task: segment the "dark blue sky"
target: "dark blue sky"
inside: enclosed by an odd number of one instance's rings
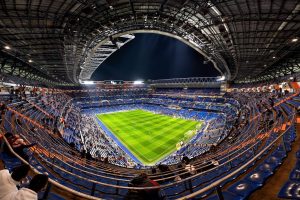
[[[219,74],[217,70],[213,67],[212,63],[207,64],[203,64],[204,57],[193,49],[184,43],[174,38],[156,34],[135,34],[135,39],[126,44],[108,58],[94,73],[91,80],[123,80],[130,81],[139,80],[175,78],[200,77],[209,76],[218,76]]]

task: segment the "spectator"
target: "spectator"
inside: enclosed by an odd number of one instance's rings
[[[34,176],[32,180],[30,182],[28,188],[22,188],[18,191],[13,199],[16,200],[36,200],[38,199],[38,195],[37,193],[41,191],[41,190],[45,188],[48,182],[48,176],[43,174],[39,174],[35,176]]]
[[[0,171],[0,200],[10,200],[18,191],[17,186],[22,179],[26,177],[30,169],[30,166],[28,165],[22,165],[13,169],[11,175],[7,169],[5,169]]]
[[[153,189],[135,190],[133,189],[128,191],[128,193],[125,199],[132,200],[159,200],[164,199],[163,195],[161,195],[161,192],[159,188],[157,189]],[[130,187],[150,187],[159,186],[159,184],[155,181],[152,180],[148,178],[147,174],[143,173],[133,179],[129,184]]]
[[[28,155],[24,152],[24,149],[29,148],[35,145],[35,143],[27,145],[26,144],[24,140],[18,135],[15,135],[15,136],[11,133],[6,133],[5,136],[13,150],[16,153],[25,160],[28,161],[29,159]],[[10,152],[7,146],[6,149],[5,149],[7,153],[11,153]]]
[[[190,163],[189,159],[188,161],[185,161],[185,169],[188,173],[189,172],[190,175],[195,175],[196,174],[196,170],[194,166],[191,164]]]
[[[158,164],[158,169],[162,172],[166,172],[170,171],[170,170],[168,165],[164,165],[160,164],[159,166]]]
[[[157,172],[156,168],[152,168],[151,171],[152,174],[156,174]]]
[[[177,182],[178,181],[182,180],[180,176],[180,174],[178,171],[177,174],[174,180],[175,181]],[[180,164],[177,166],[177,169],[181,169],[183,166],[184,165]]]
[[[7,109],[7,107],[4,103],[0,103],[0,123],[2,123],[2,117],[5,113]]]

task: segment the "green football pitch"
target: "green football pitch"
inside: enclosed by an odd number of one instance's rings
[[[199,121],[187,120],[179,118],[174,118],[170,116],[158,114],[143,110],[133,110],[129,111],[125,111],[103,114],[97,114],[96,116],[139,161],[146,165],[153,165],[160,160],[176,150],[176,145],[181,141],[187,142],[196,132],[196,127],[200,127],[202,123]]]

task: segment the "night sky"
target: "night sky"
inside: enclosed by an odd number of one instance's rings
[[[120,80],[131,81],[138,80],[180,78],[212,76],[220,76],[219,72],[214,68],[212,63],[207,64],[203,64],[204,57],[195,50],[179,40],[166,36],[155,34],[141,34],[135,34],[135,38],[110,56],[94,73],[91,80]]]

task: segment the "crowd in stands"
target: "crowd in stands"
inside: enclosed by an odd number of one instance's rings
[[[180,162],[181,157],[186,154],[190,158],[198,156],[209,150],[211,146],[216,145],[223,140],[235,117],[239,104],[234,100],[217,97],[202,97],[197,96],[191,97],[156,96],[156,94],[149,94],[130,92],[132,93],[114,93],[115,97],[108,93],[104,96],[83,96],[74,98],[70,107],[67,107],[68,112],[65,116],[66,124],[74,124],[64,129],[64,138],[69,142],[75,143],[76,148],[82,151],[90,153],[93,158],[98,158],[102,160],[107,158],[111,163],[123,166],[132,166],[132,159],[121,150],[115,142],[108,137],[104,137],[107,135],[98,125],[93,116],[98,113],[115,112],[125,110],[142,109],[157,113],[168,115],[181,118],[205,121],[208,127],[205,131],[197,134],[198,137],[193,139],[191,143],[179,151],[174,153],[160,163],[163,164],[172,164]],[[80,132],[76,125],[81,120]],[[170,105],[175,105],[177,109],[170,107]],[[85,113],[81,118],[79,113]],[[102,148],[109,144],[109,148]],[[231,106],[230,102],[233,102],[233,106]],[[77,142],[81,139],[81,143]],[[78,108],[82,109],[79,112]],[[118,158],[116,162],[116,157]]]
[[[42,105],[44,105],[44,108],[49,109],[52,114],[56,116],[60,116],[61,113],[64,108],[64,107],[68,101],[69,100],[72,98],[63,93],[59,93],[57,94],[46,94],[41,96]]]
[[[102,161],[106,160],[111,163],[118,165],[125,166],[132,166],[133,162],[120,147],[116,144],[114,140],[107,136],[103,130],[99,128],[99,127],[96,123],[94,117],[90,117],[92,116],[86,114],[82,114],[81,119],[81,131],[83,139],[84,146],[87,152],[90,152],[92,156],[96,158],[100,158]]]

